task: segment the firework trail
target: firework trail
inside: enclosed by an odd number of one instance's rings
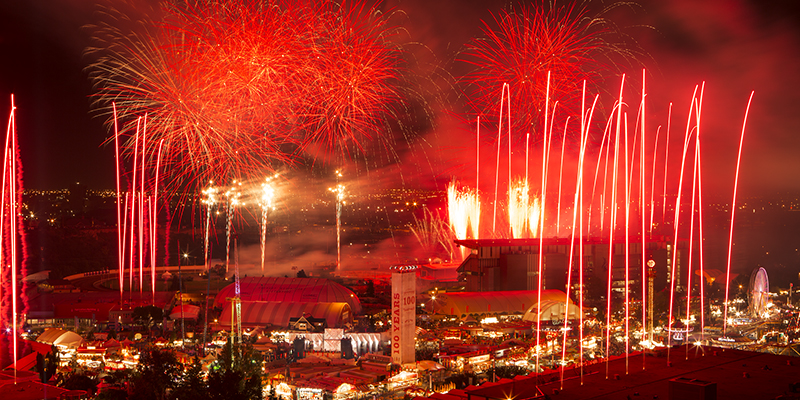
[[[204,236],[204,262],[207,272],[209,269],[209,261],[210,251],[209,242],[212,210],[218,201],[217,197],[219,190],[217,187],[213,186],[213,181],[209,181],[209,186],[202,191],[204,197],[200,202],[206,206],[206,221]]]
[[[241,205],[240,199],[241,193],[238,189],[242,182],[237,183],[235,180],[232,186],[225,194],[227,206],[226,209],[226,272],[230,270],[230,248],[231,238],[233,234],[233,220],[235,215],[236,207]]]
[[[22,216],[20,208],[23,193],[21,163],[17,141],[16,126],[16,109],[13,94],[12,97],[4,149],[2,187],[0,191],[0,265],[7,266],[0,275],[0,322],[10,333],[10,343],[6,342],[5,347],[1,355],[5,366],[9,357],[14,364],[18,358],[17,337],[22,326],[19,315],[25,316],[28,309],[28,298],[25,292],[18,287],[21,281],[27,274],[27,250]],[[14,375],[16,381],[16,369]]]
[[[664,229],[660,244],[649,242],[644,235],[652,232],[655,218],[655,191],[661,176],[655,172],[660,163],[658,137],[670,137],[672,106],[670,102],[665,134],[660,129],[648,131],[646,124],[646,99],[651,96],[646,90],[645,79],[646,75],[643,70],[638,114],[635,118],[626,111],[625,98],[633,98],[626,93],[632,89],[625,87],[625,74],[621,80],[618,95],[607,121],[600,147],[590,146],[588,131],[596,105],[581,112],[580,153],[573,157],[562,156],[563,161],[557,173],[560,187],[566,160],[571,159],[577,162],[576,190],[572,204],[573,219],[567,266],[567,291],[565,302],[569,302],[571,286],[576,277],[580,283],[580,300],[583,301],[584,278],[583,231],[593,227],[592,222],[582,216],[591,217],[591,211],[599,211],[600,220],[593,223],[608,230],[598,240],[608,244],[604,267],[597,278],[606,280],[605,297],[605,316],[600,323],[602,357],[608,359],[612,356],[625,353],[626,359],[626,374],[630,367],[627,356],[633,351],[659,344],[645,333],[653,334],[653,329],[646,328],[662,310],[654,311],[652,302],[653,286],[646,280],[656,265],[646,259],[647,253],[661,244],[666,248],[664,271],[668,277],[669,305],[666,314],[664,343],[669,346],[672,342],[672,331],[687,334],[690,322],[678,330],[673,329],[676,321],[674,314],[676,294],[682,290],[686,290],[685,318],[690,321],[693,317],[691,312],[693,300],[701,304],[699,313],[701,333],[704,321],[705,290],[691,275],[697,267],[693,266],[699,248],[699,268],[701,273],[705,268],[702,185],[700,124],[704,93],[699,85],[691,97],[680,165],[668,162],[669,139],[664,146],[664,198],[675,196],[670,232]],[[569,138],[568,117],[555,118],[557,101],[551,104],[547,97],[541,107],[543,114],[542,150],[541,154],[542,172],[540,207],[544,208],[548,182],[552,182],[557,172],[548,170],[552,136],[556,122],[564,125],[564,137]],[[468,237],[469,210],[475,209],[465,200],[472,190],[459,188],[455,181],[448,186],[448,206],[453,234],[459,239]],[[527,178],[509,184],[508,215],[513,237],[523,237],[526,233],[523,224],[526,206],[531,203]],[[542,346],[549,343],[550,337],[540,338],[543,331],[541,318],[537,315],[536,328],[536,370]],[[641,279],[641,318],[635,318],[635,304],[631,284],[637,279]],[[529,230],[541,236],[545,228],[544,219],[548,215],[542,214]],[[543,242],[539,242],[539,291],[543,290]],[[592,198],[599,194],[600,207],[591,202],[584,208],[583,199],[585,190],[590,190]],[[683,183],[692,167],[692,198]],[[566,333],[561,338],[562,361],[566,362],[566,346],[568,337]],[[503,109],[508,100],[507,93],[510,88],[504,84],[501,102]],[[667,175],[671,177],[677,193],[668,193]],[[641,249],[641,260],[632,260],[631,255],[635,248]],[[638,332],[642,332],[641,344],[629,342]],[[560,195],[552,206],[553,211],[562,209]],[[605,171],[603,181],[597,185],[602,161]],[[690,229],[686,239],[679,238],[679,234],[686,226]],[[576,276],[572,276],[574,256],[578,257]],[[648,140],[653,140],[652,159],[646,159],[650,154]],[[691,291],[696,289],[700,299],[691,299]],[[528,143],[526,139],[525,148],[527,170]],[[564,320],[564,333],[569,329],[569,323]],[[583,344],[583,324],[581,323],[581,348]],[[699,235],[695,234],[695,223],[699,224]],[[742,128],[743,136],[749,103]],[[736,184],[735,180],[733,210],[735,206]],[[619,312],[613,312],[617,305],[622,307]],[[734,218],[731,214],[731,238]],[[570,153],[569,148],[561,153]]]
[[[268,214],[269,209],[273,206],[274,190],[271,183],[272,179],[276,179],[278,176],[277,174],[274,176],[266,179],[266,182],[262,184],[260,203],[262,213],[261,216],[261,234],[260,238],[261,248],[261,266],[262,272],[264,271],[265,263],[266,241]]]
[[[144,288],[144,274],[145,264],[149,263],[152,294],[155,296],[156,282],[158,227],[158,194],[160,186],[160,170],[164,144],[160,142],[157,147],[152,148],[156,154],[146,154],[146,117],[137,118],[137,130],[134,134],[133,164],[128,173],[130,175],[129,190],[123,195],[121,191],[121,182],[126,175],[122,168],[120,157],[120,147],[115,148],[115,155],[117,190],[118,252],[120,295],[122,300],[124,285],[125,265],[129,267],[129,288],[133,291],[135,268],[138,260],[140,293]],[[119,146],[121,134],[115,130],[115,144]],[[148,178],[147,170],[152,168],[152,177]]]
[[[345,190],[345,186],[341,184],[336,184],[338,185],[328,190],[335,195],[336,207],[336,221],[337,243],[337,261],[336,268],[339,272],[341,265],[341,225],[342,207],[346,195]],[[336,170],[337,180],[342,177],[340,172]]]
[[[454,260],[458,251],[457,246],[454,241],[456,237],[447,220],[436,214],[426,207],[421,218],[414,215],[414,224],[410,224],[409,228],[419,243],[426,254],[438,255],[442,249],[446,252],[449,260]]]
[[[740,167],[743,142],[744,140],[745,129],[750,107],[754,93],[752,91],[745,111],[741,134],[737,159],[737,164],[734,183],[733,196],[731,207],[731,220],[727,258],[726,276],[725,299],[723,305],[724,310],[723,321],[723,336],[727,334],[727,328],[728,320],[727,316],[728,310],[729,292],[731,257],[736,204],[736,198],[738,186],[739,171]]]

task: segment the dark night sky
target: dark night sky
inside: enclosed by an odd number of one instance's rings
[[[622,9],[610,16],[640,43],[653,59],[648,64],[653,126],[663,123],[665,103],[675,101],[675,113],[684,121],[689,99],[695,84],[706,81],[703,128],[708,140],[705,148],[711,165],[721,168],[720,180],[730,181],[744,108],[751,90],[756,91],[748,127],[741,188],[747,194],[770,194],[800,191],[800,114],[795,109],[800,100],[800,40],[797,4],[789,2],[706,1],[679,0],[642,2],[640,7]],[[113,148],[100,146],[107,134],[99,119],[90,117],[89,98],[91,88],[84,70],[87,60],[82,54],[90,39],[90,32],[80,27],[93,22],[96,5],[86,1],[53,0],[4,1],[0,6],[0,97],[0,115],[8,116],[9,94],[14,93],[17,107],[17,124],[27,188],[43,189],[62,188],[77,180],[97,189],[113,187]],[[442,60],[451,57],[469,39],[480,34],[480,20],[491,18],[490,12],[509,1],[489,2],[473,0],[390,0],[387,4],[408,13],[407,26],[411,39],[423,43]]]

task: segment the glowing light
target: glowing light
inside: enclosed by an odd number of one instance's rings
[[[261,246],[261,267],[263,273],[265,264],[267,224],[268,212],[271,207],[272,209],[275,192],[271,182],[273,179],[277,179],[278,175],[277,174],[272,177],[267,178],[265,183],[262,184],[262,187],[260,200],[260,204],[262,212],[261,219],[261,238],[260,242]]]
[[[345,197],[345,186],[341,184],[338,184],[334,187],[329,189],[330,192],[334,193],[336,201],[336,222],[337,244],[337,259],[336,268],[338,272],[341,268],[341,225],[342,207]],[[337,179],[342,176],[340,172],[336,170]]]
[[[508,202],[509,220],[513,237],[518,238],[522,238],[537,237],[540,215],[541,213],[539,199],[535,197],[532,200],[529,191],[528,182],[520,180],[513,183],[509,188],[509,197]]]
[[[461,240],[478,237],[480,217],[480,200],[477,192],[470,189],[459,189],[456,182],[451,182],[447,187],[448,213],[450,226],[456,238]],[[462,247],[462,257],[466,256],[467,249]]]

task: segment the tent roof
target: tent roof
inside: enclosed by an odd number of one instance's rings
[[[436,313],[459,316],[463,314],[482,313],[511,313],[515,312],[524,313],[539,301],[539,295],[538,291],[495,291],[491,292],[451,292],[438,294],[434,305]],[[566,295],[563,291],[555,290],[542,290],[540,300],[544,303],[550,301],[559,301],[563,303]]]
[[[537,312],[541,313],[539,319],[544,321],[563,320],[565,316],[565,299],[566,295],[562,292],[559,291],[560,296],[550,297],[546,299],[542,296],[542,301],[538,308],[535,304],[528,308],[523,317],[523,321],[533,322],[537,321]],[[570,298],[568,308],[568,319],[577,319],[580,315],[580,307],[574,304]]]
[[[352,291],[337,283],[326,279],[314,278],[259,277],[248,277],[240,280],[240,297],[243,301],[308,303],[328,303],[341,302],[348,303],[353,312],[357,314],[361,312],[361,303]],[[235,285],[231,284],[220,290],[213,305],[220,308],[224,308],[226,304],[231,303],[227,299],[235,296]]]
[[[48,344],[53,344],[73,348],[77,348],[83,343],[84,339],[76,333],[56,328],[47,328],[37,339],[38,342]]]
[[[340,327],[346,322],[352,320],[352,313],[349,304],[341,302],[333,303],[303,303],[281,302],[272,301],[268,302],[241,301],[241,320],[243,325],[265,325],[269,324],[287,327],[291,318],[297,318],[309,313],[312,317],[325,319],[329,327]],[[220,325],[230,327],[232,303],[227,303],[219,319]]]
[[[200,307],[193,305],[186,305],[180,306],[180,305],[173,308],[169,316],[170,319],[177,320],[182,318],[185,319],[193,319],[195,320],[199,317]]]

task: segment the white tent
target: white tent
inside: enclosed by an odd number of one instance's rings
[[[84,340],[81,336],[74,332],[64,330],[56,328],[47,328],[37,339],[38,342],[50,345],[55,345],[59,347],[73,349],[80,347]]]

